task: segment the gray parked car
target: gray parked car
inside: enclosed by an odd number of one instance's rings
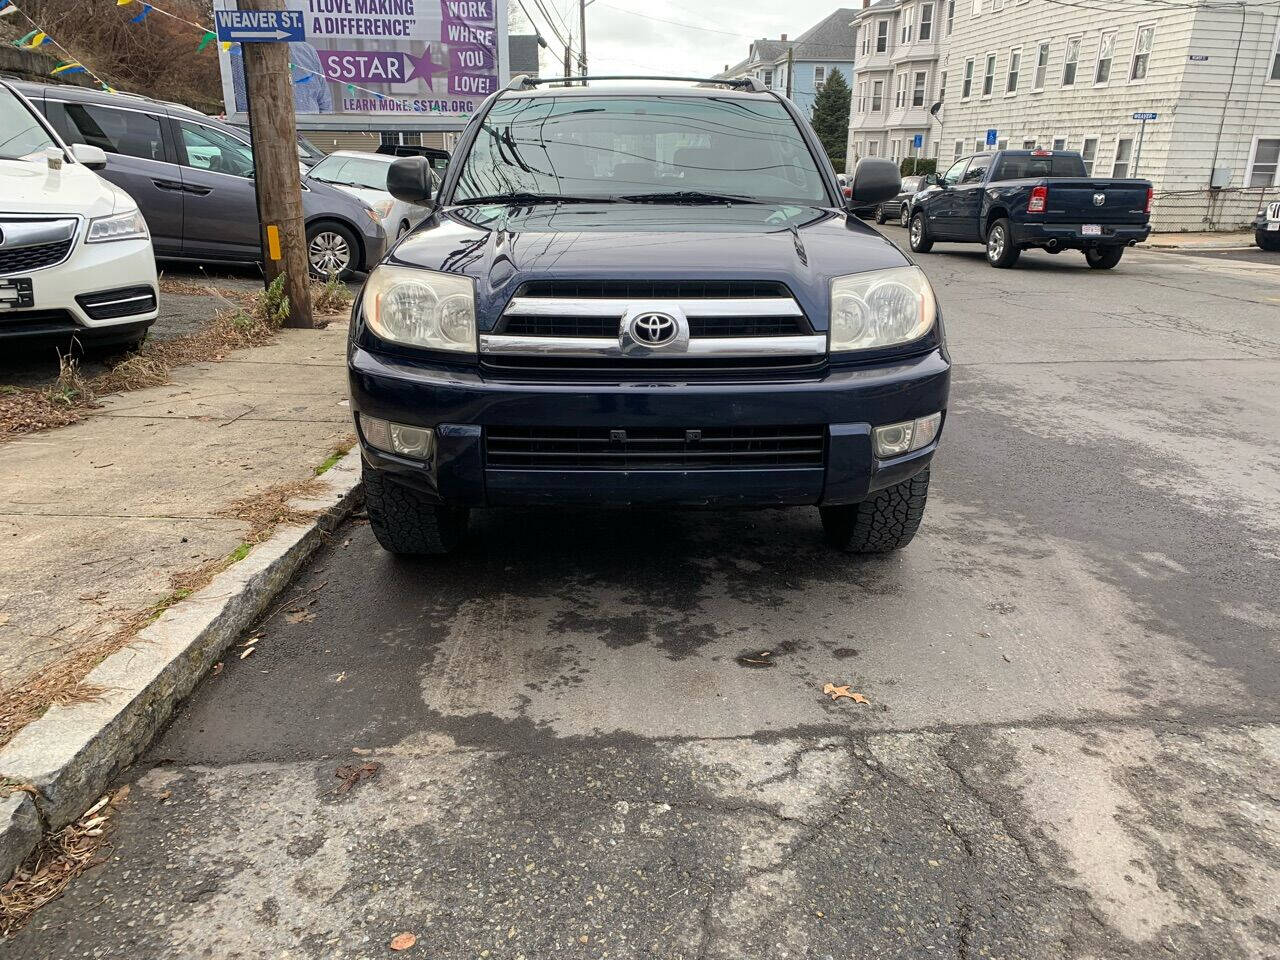
[[[12,85],[28,97],[69,144],[82,143],[102,148],[107,153],[107,168],[98,173],[130,194],[138,204],[148,224],[157,258],[229,262],[258,262],[261,257],[252,154],[247,132],[184,106],[129,94],[101,92],[80,87],[17,82]],[[388,243],[379,215],[361,200],[324,183],[303,183],[309,261],[316,276],[367,271],[382,258]]]

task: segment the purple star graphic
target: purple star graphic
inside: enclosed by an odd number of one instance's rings
[[[447,73],[447,68],[438,63],[434,60],[430,46],[426,46],[422,57],[414,57],[405,53],[406,58],[414,66],[407,79],[408,83],[420,77],[424,80],[429,90],[434,91],[433,79],[436,74],[442,72]]]

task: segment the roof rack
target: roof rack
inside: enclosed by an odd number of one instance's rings
[[[536,78],[521,74],[512,78],[506,89],[510,91],[523,91],[549,84],[569,84],[575,82],[616,80],[673,81],[703,84],[711,84],[746,89],[752,92],[767,92],[768,88],[756,77],[732,78],[709,78],[674,76],[617,75],[550,77],[540,77]]]

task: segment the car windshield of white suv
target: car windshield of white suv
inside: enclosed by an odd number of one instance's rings
[[[22,102],[7,88],[0,86],[0,159],[38,159],[47,148],[56,145],[42,126]]]
[[[782,202],[824,205],[832,203],[814,158],[798,127],[781,102],[739,97],[620,96],[594,97],[577,95],[500,98],[487,114],[466,157],[452,200],[454,204],[484,201],[530,203],[574,200],[683,203]]]
[[[309,173],[311,179],[334,184],[387,192],[387,175],[390,163],[382,160],[353,157],[329,156],[314,166]]]

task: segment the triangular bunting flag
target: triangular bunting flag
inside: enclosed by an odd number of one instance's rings
[[[129,21],[132,23],[141,23],[152,9],[150,5],[144,3],[140,12]]]
[[[197,52],[203,51],[216,37],[215,33],[207,30],[204,34],[197,47]]]

